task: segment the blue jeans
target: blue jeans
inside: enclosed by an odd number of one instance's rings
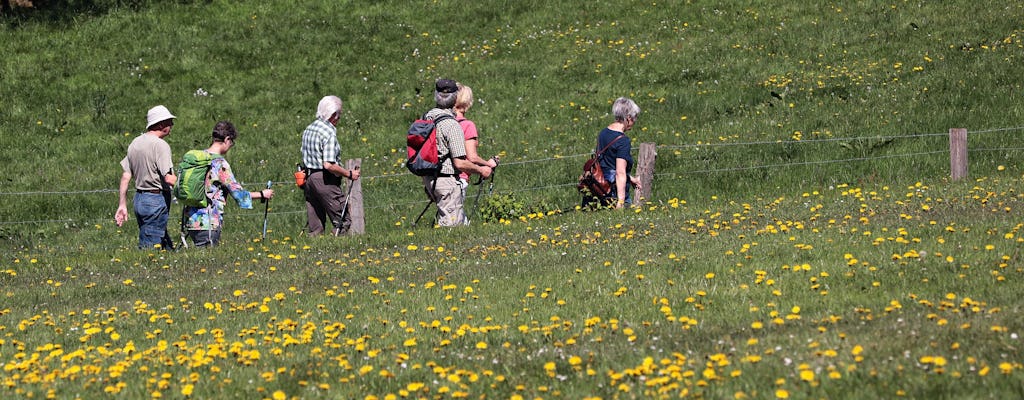
[[[605,172],[605,177],[608,182],[611,183],[611,190],[608,197],[610,199],[609,203],[614,205],[617,201],[617,186],[615,182],[616,178],[616,171],[613,169]],[[628,181],[628,174],[627,177],[627,183],[625,186],[625,205],[631,205],[632,203],[630,185]]]
[[[165,249],[170,250],[174,248],[173,243],[167,231],[167,224],[169,217],[169,192],[164,194],[156,193],[136,192],[133,201],[133,207],[139,227],[139,249],[150,249],[158,243]]]

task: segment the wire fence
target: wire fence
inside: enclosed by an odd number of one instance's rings
[[[916,158],[950,153],[948,147],[938,150],[933,150],[909,153],[817,160],[808,160],[733,167],[697,169],[681,171],[656,171],[654,176],[660,178],[766,169],[792,168],[904,158]],[[843,142],[849,143],[867,140],[877,141],[948,137],[950,133],[923,133],[919,134],[866,137],[848,137],[799,140],[784,140],[718,143],[701,143],[681,145],[657,145],[658,150],[710,149],[724,147],[749,146],[800,146],[816,144]],[[22,196],[75,196],[118,193],[117,189],[108,188],[72,191],[38,191],[0,192],[0,198]],[[97,224],[109,222],[112,218],[105,216],[98,218],[70,219],[64,218],[45,220],[19,220],[15,219],[0,221],[0,226],[55,223],[72,224]],[[502,162],[502,169],[528,166],[540,163],[567,162],[590,156],[591,152],[570,155]],[[575,176],[564,176],[564,182],[495,191],[498,193],[546,191],[576,186]],[[386,209],[390,210],[424,204],[424,198],[412,201],[392,202],[363,207],[365,209]],[[366,186],[371,187],[373,181],[399,177],[419,179],[409,173],[391,173],[361,177]],[[971,136],[1011,132],[1024,132],[1024,126],[981,130],[968,132]],[[1024,147],[988,147],[967,150],[971,153],[984,152],[1003,152],[1024,150]],[[271,211],[268,215],[304,215],[306,210],[292,210]],[[276,185],[293,183],[290,176],[285,179],[279,179],[271,182]],[[233,216],[244,217],[263,216],[263,213],[238,213]],[[244,182],[242,186],[263,185],[261,183]],[[633,151],[638,151],[635,145]]]

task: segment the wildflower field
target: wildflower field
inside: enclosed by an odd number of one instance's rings
[[[0,166],[0,398],[478,399],[789,398],[1024,398],[1022,214],[1024,107],[1021,102],[1024,5],[1011,2],[874,0],[854,4],[750,1],[419,1],[99,1],[69,2],[61,9],[17,9],[0,14]],[[228,209],[221,248],[136,250],[137,227],[113,225],[120,158],[143,124],[146,108],[163,103],[178,117],[169,143],[175,156],[207,145],[213,123],[227,118],[240,128],[239,145],[229,156],[237,177],[251,190],[271,179],[277,196],[253,210]],[[441,76],[473,86],[476,102],[468,114],[480,127],[482,155],[502,158],[494,180],[470,188],[474,225],[451,230],[412,224],[425,202],[419,180],[404,170],[404,130],[432,105],[431,84]],[[318,98],[335,93],[346,103],[339,131],[344,159],[360,159],[367,234],[338,239],[302,236],[302,194],[291,184],[301,131],[312,120]],[[650,196],[639,208],[580,213],[574,180],[618,96],[633,97],[643,110],[630,138],[658,149]],[[969,176],[951,180],[948,130],[968,129]],[[271,228],[261,239],[264,212]]]
[[[347,239],[338,243],[288,238],[208,251],[118,252],[109,260],[102,254],[76,254],[40,248],[5,261],[2,276],[5,304],[0,311],[0,392],[23,397],[234,398],[591,398],[940,398],[1011,398],[1021,394],[1021,241],[1019,216],[1021,176],[1000,176],[963,184],[921,182],[899,187],[838,187],[744,199],[671,200],[640,209],[596,214],[537,214],[503,224],[456,231],[414,231],[366,244]]]

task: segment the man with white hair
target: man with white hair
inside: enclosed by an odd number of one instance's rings
[[[127,190],[133,175],[135,179],[135,194],[133,200],[133,207],[139,228],[139,249],[146,249],[158,245],[166,249],[173,249],[173,243],[167,231],[170,207],[170,188],[175,185],[177,178],[173,173],[173,164],[170,146],[162,139],[170,134],[175,118],[165,106],[159,105],[150,109],[147,114],[147,131],[134,139],[128,148],[126,157],[120,162],[123,171],[119,187],[119,204],[115,214],[115,222],[120,227],[127,219]]]
[[[344,169],[340,163],[340,145],[337,139],[336,125],[339,120],[342,109],[342,101],[338,96],[329,95],[321,99],[318,105],[316,119],[303,131],[301,148],[303,168],[306,174],[306,180],[303,186],[307,215],[307,230],[310,236],[318,236],[324,232],[326,219],[329,218],[333,227],[332,235],[347,234],[351,223],[350,213],[344,211],[347,195],[341,187],[341,178],[346,178],[353,181],[358,179],[360,175],[359,169]]]

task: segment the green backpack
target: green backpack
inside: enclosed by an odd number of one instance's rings
[[[189,150],[184,156],[178,167],[178,183],[173,189],[174,196],[185,206],[205,208],[209,205],[209,199],[207,195],[207,180],[209,176],[211,164],[214,159],[222,158],[222,155],[212,154],[204,150]]]

